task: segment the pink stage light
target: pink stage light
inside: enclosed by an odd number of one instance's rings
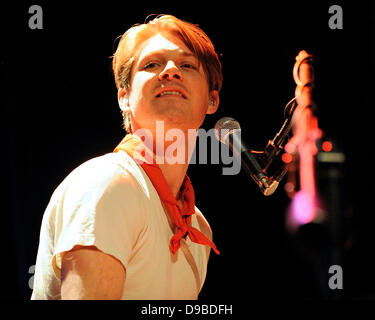
[[[316,207],[316,202],[313,196],[308,192],[304,192],[304,190],[299,190],[301,191],[296,192],[292,200],[291,207],[291,213],[293,222],[298,225],[309,223],[313,221],[315,217]]]

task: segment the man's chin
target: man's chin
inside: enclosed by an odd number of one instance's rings
[[[167,108],[158,114],[158,120],[163,121],[164,121],[164,123],[165,127],[170,129],[175,128],[182,129],[191,127],[191,120],[190,122],[191,117],[189,113],[186,109],[177,107],[173,107],[171,108]]]

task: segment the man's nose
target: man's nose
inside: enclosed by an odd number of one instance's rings
[[[175,79],[179,80],[183,80],[182,74],[180,70],[173,61],[168,61],[165,67],[161,73],[160,72],[159,79],[162,80],[171,80]]]

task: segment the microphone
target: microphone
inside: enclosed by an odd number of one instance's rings
[[[218,120],[215,126],[215,135],[218,140],[228,146],[233,153],[241,162],[241,166],[251,177],[259,187],[262,193],[266,196],[272,195],[278,186],[282,177],[279,179],[268,178],[258,161],[241,138],[241,130],[239,122],[230,117],[225,117],[219,120]]]

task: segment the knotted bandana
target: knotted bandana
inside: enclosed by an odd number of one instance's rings
[[[180,241],[186,234],[190,238],[192,242],[198,243],[204,245],[209,245],[218,255],[219,253],[214,243],[210,240],[201,232],[197,229],[191,226],[191,217],[195,212],[195,201],[194,190],[188,175],[185,176],[181,189],[180,198],[182,205],[182,209],[181,209],[171,191],[164,177],[160,168],[156,162],[154,155],[151,155],[151,161],[145,161],[146,153],[143,157],[142,152],[147,152],[147,150],[139,139],[135,136],[128,134],[125,137],[115,149],[114,152],[118,152],[120,150],[127,152],[144,170],[151,181],[165,207],[167,208],[170,215],[177,228],[175,233],[170,240],[170,250],[174,255],[180,247]]]

